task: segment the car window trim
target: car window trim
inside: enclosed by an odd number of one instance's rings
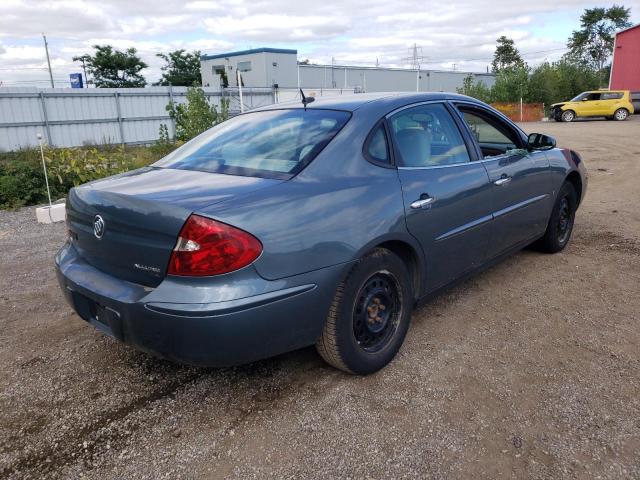
[[[395,158],[392,152],[389,129],[385,118],[383,117],[372,127],[365,140],[362,151],[363,155],[367,161],[377,166],[384,168],[395,169],[396,167],[395,162]],[[372,140],[379,127],[382,127],[386,145],[388,159],[388,163],[372,157],[369,152],[369,147]]]
[[[415,170],[434,169],[456,167],[463,165],[472,164],[477,156],[475,149],[470,149],[465,137],[465,131],[460,128],[460,124],[456,120],[456,115],[451,112],[446,100],[441,99],[437,100],[422,101],[402,106],[384,115],[385,125],[388,132],[391,145],[393,152],[395,169],[404,170]],[[389,121],[391,117],[404,110],[425,105],[431,105],[433,104],[441,104],[450,115],[454,124],[459,131],[469,155],[469,161],[459,163],[443,165],[434,165],[418,167],[416,166],[405,166],[399,165],[395,162],[395,158],[401,158],[395,137],[389,125]]]

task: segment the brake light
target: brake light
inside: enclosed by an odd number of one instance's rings
[[[262,246],[258,239],[244,231],[229,225],[198,215],[192,214],[183,225],[169,263],[168,274],[183,276],[207,276],[223,274],[237,270],[250,264],[262,253]]]

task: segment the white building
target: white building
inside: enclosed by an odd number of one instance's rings
[[[345,89],[360,92],[411,91],[445,91],[454,92],[463,85],[464,79],[471,74],[475,81],[480,81],[490,88],[495,83],[494,74],[457,71],[447,71],[427,69],[422,70],[397,68],[302,64],[297,64],[297,50],[270,48],[260,48],[249,50],[212,55],[202,55],[201,60],[202,85],[206,87],[218,87],[222,86],[237,87],[237,71],[240,69],[243,87],[266,87],[316,89]]]
[[[237,87],[237,70],[241,72],[243,87],[272,87],[276,85],[283,88],[297,87],[297,50],[270,48],[260,48],[249,50],[211,55],[201,55],[201,64],[202,86],[218,87],[222,86]]]

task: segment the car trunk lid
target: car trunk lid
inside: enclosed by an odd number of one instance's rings
[[[279,183],[278,180],[172,169],[149,167],[95,182],[72,189],[67,200],[67,221],[72,241],[81,256],[89,263],[100,270],[124,280],[152,287],[157,286],[165,276],[169,260],[181,228],[189,215],[210,205],[244,195],[252,191]]]

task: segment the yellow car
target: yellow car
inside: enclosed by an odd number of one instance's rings
[[[603,117],[620,121],[626,120],[628,116],[634,113],[634,108],[630,98],[630,92],[625,90],[600,90],[584,92],[567,102],[556,103],[551,106],[551,117],[557,121],[572,122],[575,118],[592,117]]]

